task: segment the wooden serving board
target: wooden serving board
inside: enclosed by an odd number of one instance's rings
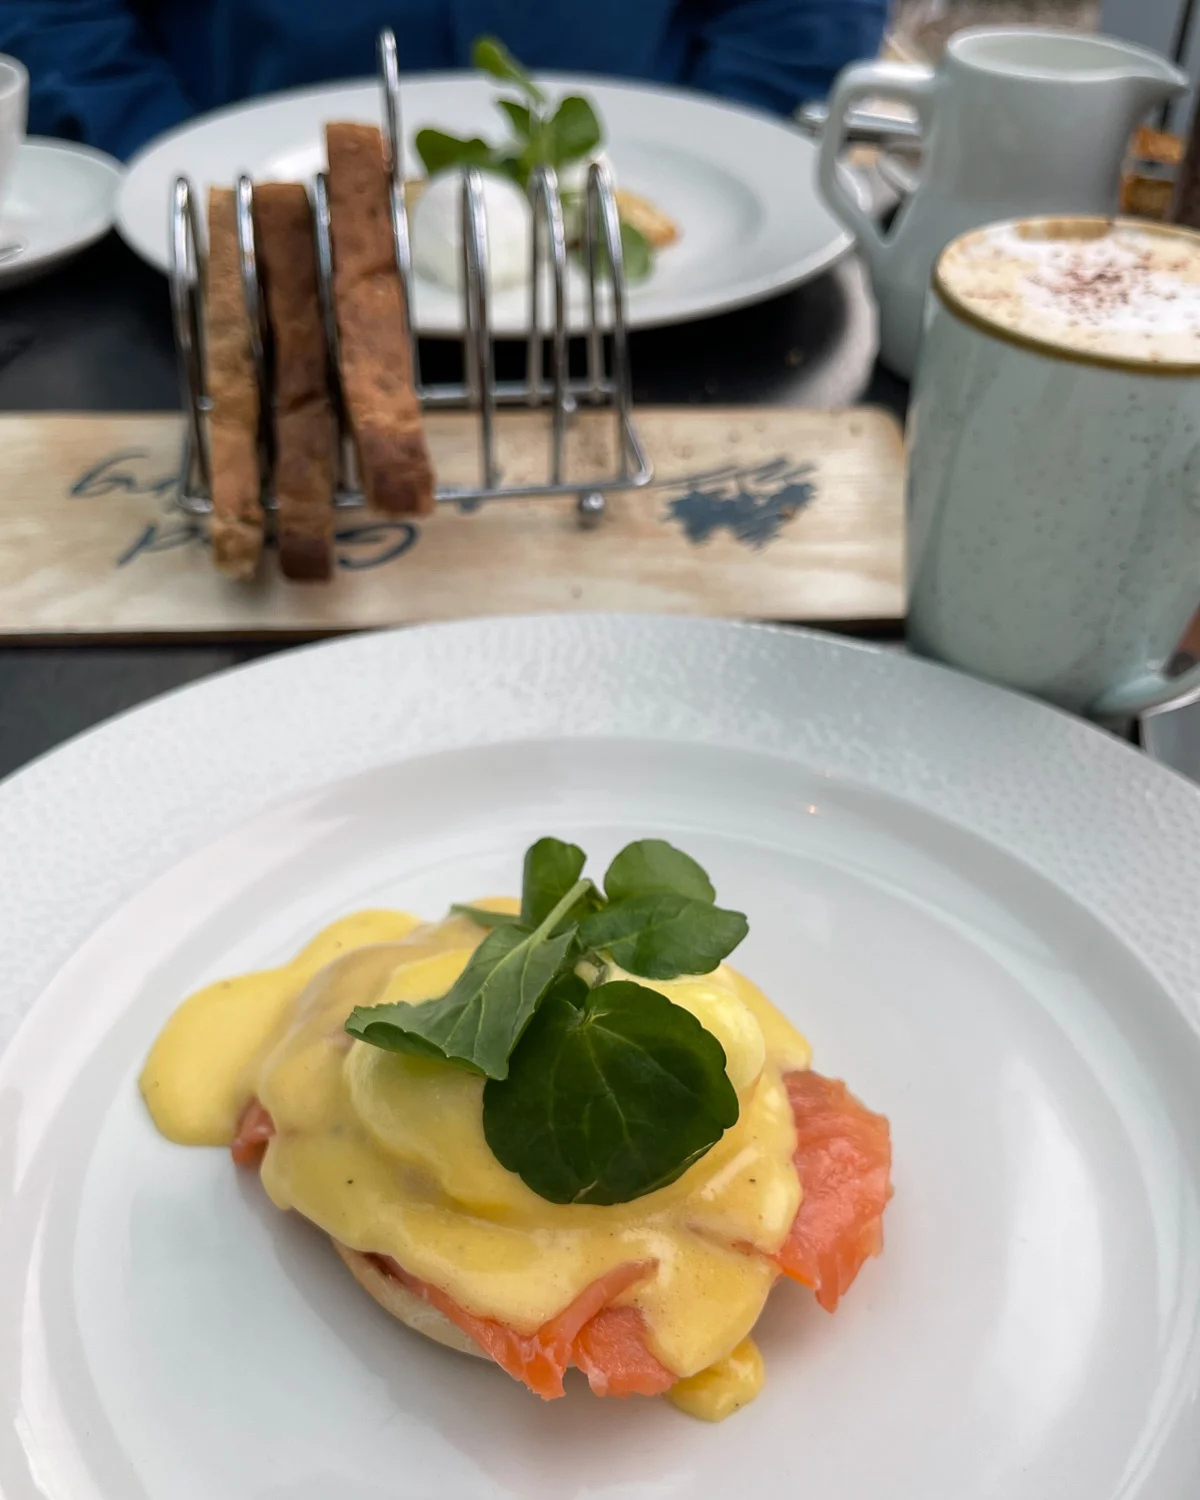
[[[355,511],[339,512],[336,578],[329,584],[296,584],[282,578],[271,550],[255,584],[238,586],[217,576],[208,554],[204,524],[181,514],[174,504],[183,420],[173,415],[9,415],[0,417],[0,637],[46,638],[307,636],[393,624],[502,613],[602,609],[821,622],[892,622],[903,615],[902,437],[892,416],[869,407],[829,413],[785,409],[641,409],[637,423],[656,470],[650,488],[609,494],[607,515],[593,531],[578,526],[574,497],[489,503],[468,514],[451,505],[418,522]],[[538,412],[510,411],[498,417],[499,454],[506,482],[545,477],[547,418]],[[431,445],[442,482],[473,479],[478,458],[472,417],[443,411],[428,418]],[[575,419],[568,474],[581,478],[611,440],[612,416],[588,411]]]

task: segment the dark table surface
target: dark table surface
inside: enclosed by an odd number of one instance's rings
[[[803,287],[753,307],[676,328],[643,331],[632,336],[631,355],[636,400],[645,404],[756,403],[833,406],[864,399],[904,414],[905,385],[874,366],[874,319],[860,266],[852,259]],[[113,236],[47,279],[0,295],[0,411],[63,410],[174,410],[180,405],[165,280]],[[99,721],[160,693],[279,648],[259,643],[245,646],[218,645],[70,647],[25,646],[0,648],[0,777]],[[423,362],[430,376],[451,354],[446,345],[423,346]]]

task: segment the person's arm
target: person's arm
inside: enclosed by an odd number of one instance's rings
[[[849,62],[877,55],[887,16],[887,0],[709,0],[701,6],[700,48],[688,80],[694,87],[782,113],[791,113],[802,101],[825,96],[837,72]]]
[[[137,20],[123,0],[0,0],[0,51],[15,56],[29,68],[30,82],[29,132],[80,140],[124,159],[158,132],[186,119],[193,112],[166,60],[152,48]]]

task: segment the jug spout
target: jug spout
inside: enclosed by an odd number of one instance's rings
[[[1079,70],[1068,69],[1068,75],[1100,81],[1107,75],[1123,92],[1131,128],[1153,107],[1162,105],[1180,94],[1188,87],[1188,76],[1166,58],[1148,49],[1105,36],[1080,37]]]
[[[1154,107],[1166,103],[1181,94],[1188,86],[1188,76],[1167,60],[1147,52],[1131,62],[1123,77],[1129,93],[1130,109],[1136,120]]]
[[[1066,87],[1085,86],[1094,92],[1099,89],[1108,102],[1115,122],[1118,113],[1128,112],[1130,129],[1154,106],[1163,104],[1188,88],[1188,76],[1165,58],[1151,50],[1108,36],[1044,29],[999,27],[964,31],[950,41],[949,57],[990,74]]]

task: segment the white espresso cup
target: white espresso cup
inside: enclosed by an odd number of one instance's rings
[[[1164,671],[1200,600],[1200,234],[1151,222],[1081,218],[1019,220],[974,231],[948,245],[935,270],[909,428],[909,642],[916,651],[1097,718],[1124,718],[1200,688],[1200,666],[1172,679]]]
[[[0,54],[0,212],[2,212],[18,151],[26,132],[29,85],[28,72],[23,64],[13,57]]]

